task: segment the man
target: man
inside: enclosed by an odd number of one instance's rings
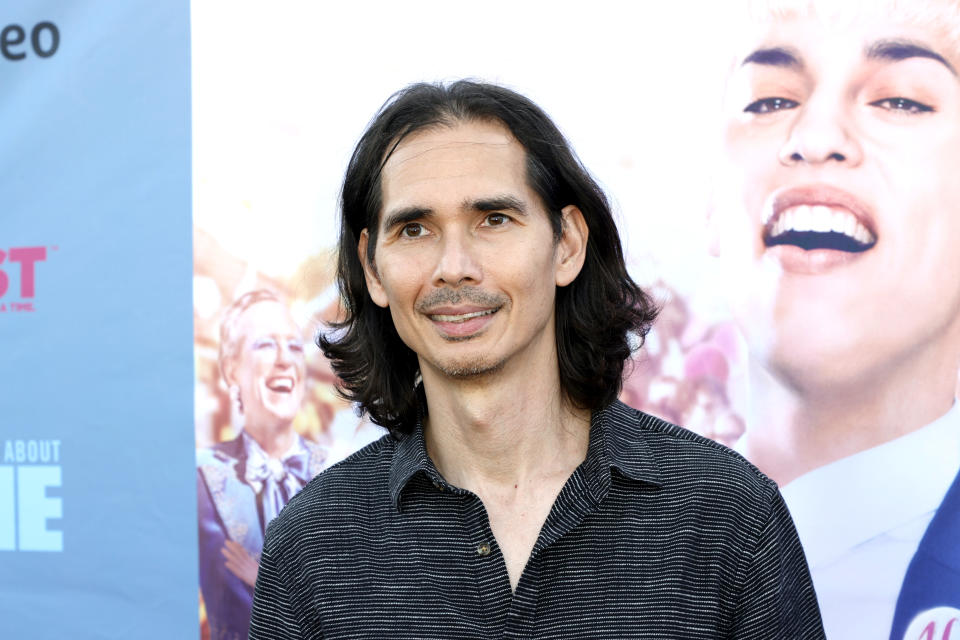
[[[960,186],[960,51],[955,33],[960,29],[960,5],[952,0],[906,2],[781,2],[762,10],[744,39],[727,95],[725,141],[727,160],[713,217],[719,251],[732,271],[724,279],[735,284],[735,311],[750,347],[753,411],[740,450],[781,485],[803,541],[830,639],[941,637],[960,607],[960,486],[948,491],[960,468],[960,415],[953,403],[960,357]]]
[[[776,486],[730,450],[616,402],[625,360],[656,314],[650,301],[627,275],[615,224],[603,194],[577,160],[557,129],[535,104],[504,88],[463,81],[447,86],[419,84],[400,92],[378,115],[356,148],[343,185],[339,277],[349,316],[321,344],[343,381],[343,391],[392,432],[322,475],[293,500],[267,532],[255,599],[250,638],[767,638],[822,638],[821,623],[802,552]]]
[[[272,292],[257,289],[240,296],[225,312],[221,326],[220,369],[239,414],[243,417],[243,429],[238,437],[197,452],[200,582],[211,638],[222,640],[244,640],[247,636],[253,592],[265,526],[303,485],[322,470],[327,450],[300,437],[293,429],[293,419],[301,408],[306,380],[306,371],[301,334],[288,309]]]

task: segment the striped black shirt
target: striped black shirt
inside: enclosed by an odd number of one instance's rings
[[[562,489],[544,525],[514,594],[482,502],[473,494],[444,482],[427,455],[421,426],[405,438],[384,437],[313,479],[268,528],[257,581],[250,632],[250,639],[496,638],[795,639],[824,638],[817,602],[795,529],[776,485],[736,453],[687,431],[617,403],[593,415],[587,456]]]

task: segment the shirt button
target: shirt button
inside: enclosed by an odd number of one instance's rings
[[[443,485],[438,482],[434,481],[433,484],[434,487],[439,490],[442,491],[444,490]]]
[[[476,553],[480,556],[485,556],[489,555],[491,551],[491,546],[487,543],[482,543],[476,546]]]

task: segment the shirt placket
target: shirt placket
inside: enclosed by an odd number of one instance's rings
[[[534,625],[539,593],[540,577],[540,565],[539,552],[533,552],[528,562],[519,581],[517,589],[513,594],[507,616],[503,638],[510,639],[533,638]]]
[[[469,546],[480,605],[479,618],[484,622],[485,638],[496,638],[502,633],[505,618],[510,610],[511,602],[511,589],[504,559],[491,530],[487,513],[479,497],[468,491],[460,490],[460,510],[465,532],[465,543]]]
[[[596,507],[596,502],[588,488],[583,467],[579,467],[572,475],[558,496],[552,509],[546,520],[513,596],[510,609],[508,613],[504,637],[510,639],[533,638],[536,630],[536,615],[541,593],[544,554],[549,554],[551,545],[578,526]],[[558,576],[545,576],[546,580],[556,580]]]
[[[472,546],[477,586],[485,621],[489,622],[487,638],[523,639],[534,637],[536,616],[541,582],[542,555],[549,551],[549,546],[578,525],[595,506],[587,489],[582,470],[578,469],[571,477],[559,495],[543,527],[522,574],[515,592],[511,592],[505,561],[492,533],[486,511],[480,499],[470,492],[462,491],[461,511],[468,542]]]

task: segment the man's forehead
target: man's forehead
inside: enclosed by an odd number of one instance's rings
[[[892,62],[917,57],[930,59],[941,63],[954,74],[960,66],[960,42],[950,33],[960,34],[960,2],[920,1],[918,6],[905,7],[904,3],[891,0],[880,0],[874,3],[840,2],[834,5],[811,0],[781,0],[767,3],[771,8],[753,13],[731,31],[730,38],[736,38],[730,49],[736,52],[730,71],[754,64],[802,70],[806,58],[827,55],[829,49],[821,47],[821,38],[831,38],[833,42],[843,41],[845,50],[858,51],[864,60]]]
[[[494,122],[462,122],[451,125],[440,125],[422,129],[407,135],[395,147],[384,165],[383,174],[385,178],[400,171],[419,161],[428,167],[439,161],[456,159],[458,157],[473,157],[477,154],[501,156],[506,160],[519,144],[508,129],[504,125]]]
[[[738,12],[751,18],[756,21],[804,16],[815,16],[831,22],[846,20],[868,19],[870,16],[881,15],[905,20],[942,22],[960,16],[960,4],[955,0],[738,0]]]
[[[465,123],[450,127],[436,127],[411,134],[398,145],[385,164],[382,175],[383,212],[397,207],[423,206],[437,197],[460,202],[526,189],[525,151],[505,126],[494,123]],[[517,198],[522,193],[513,193]]]
[[[241,332],[249,337],[253,337],[253,334],[258,333],[283,331],[296,332],[298,329],[288,309],[281,302],[272,300],[265,300],[253,304],[240,315],[237,324]]]

